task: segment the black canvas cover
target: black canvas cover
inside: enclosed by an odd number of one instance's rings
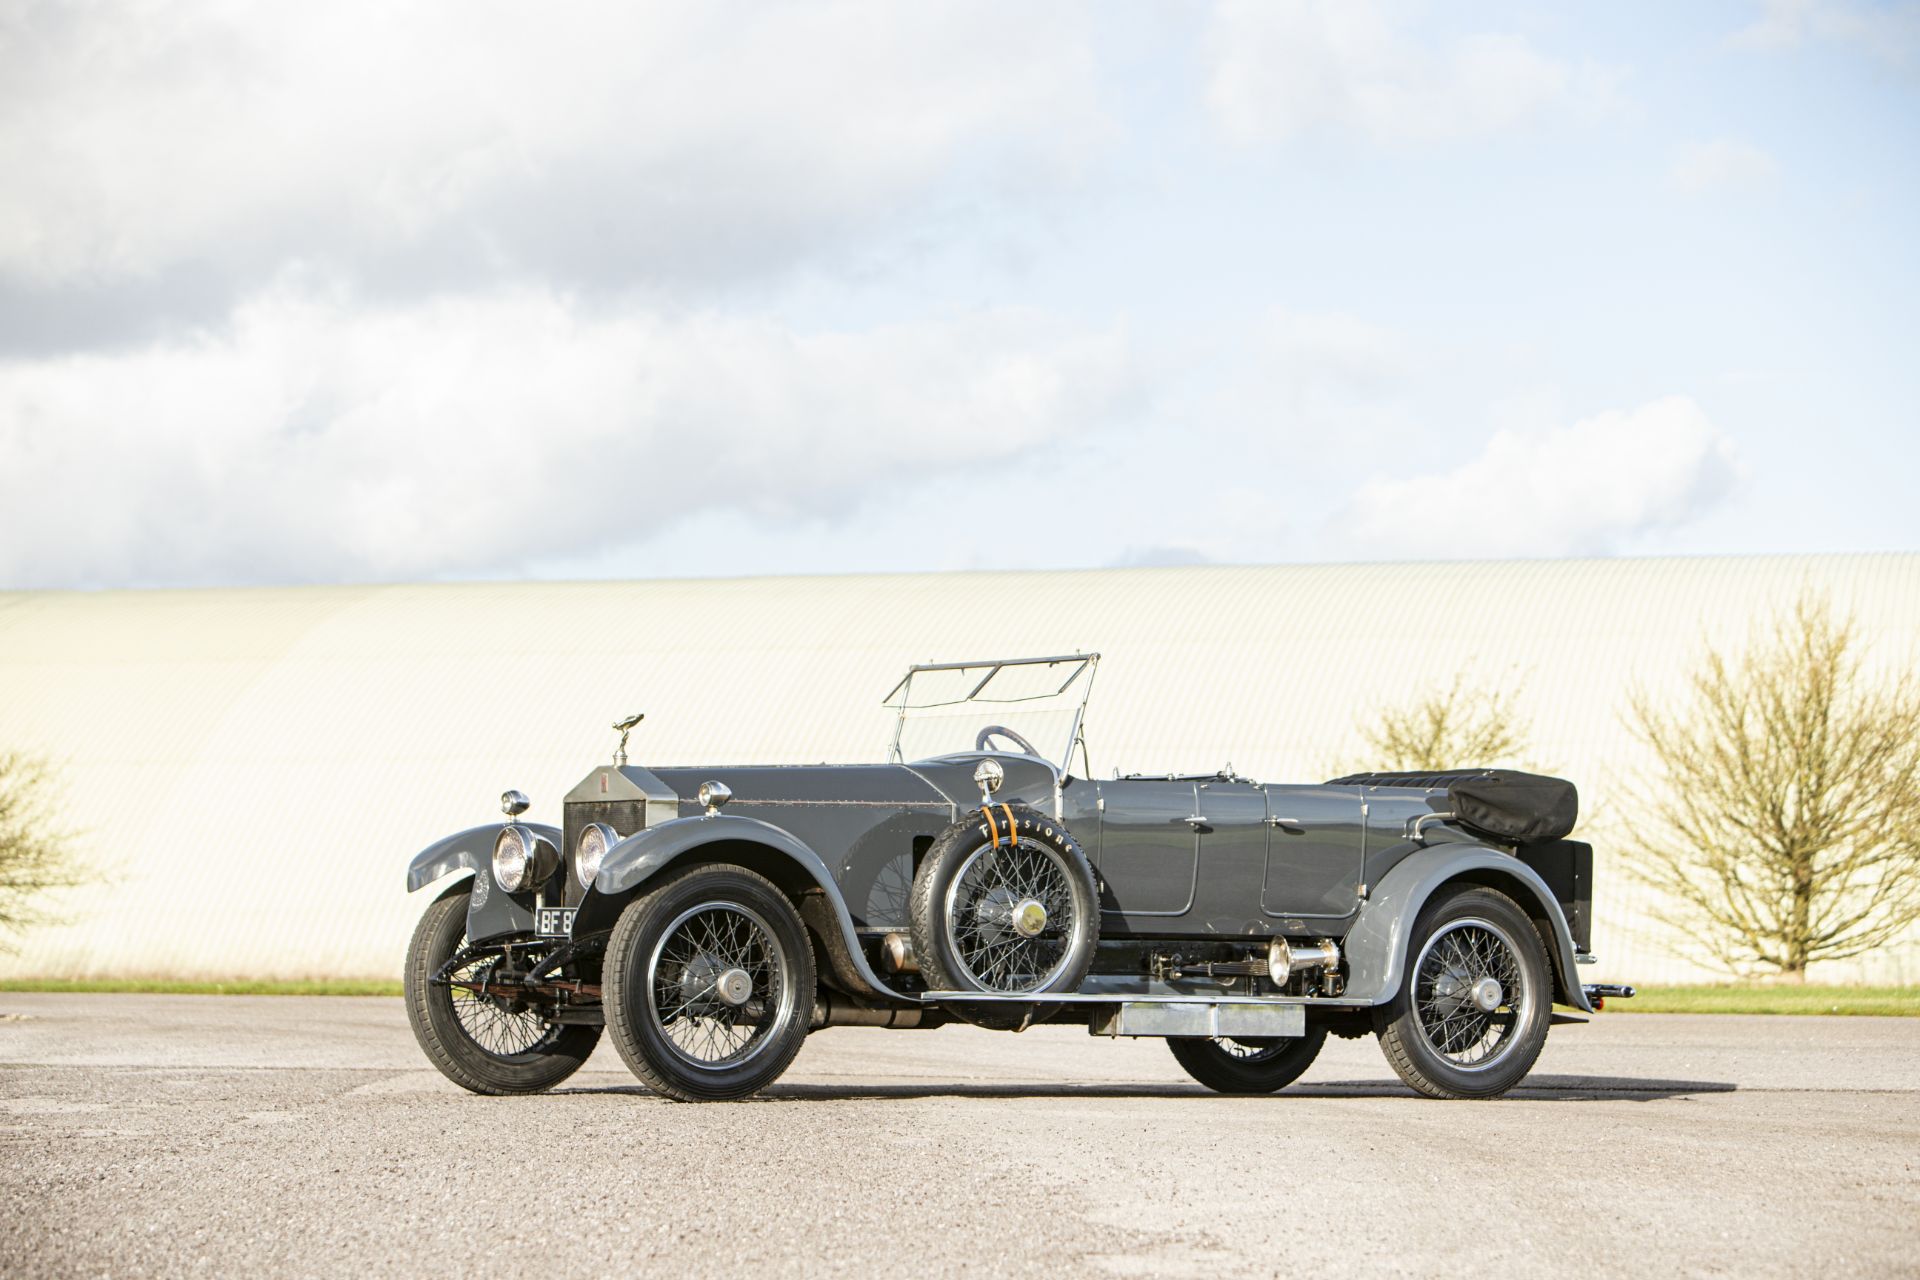
[[[1448,785],[1450,803],[1461,824],[1497,839],[1518,845],[1561,839],[1570,833],[1578,818],[1578,791],[1572,782],[1557,778],[1506,770],[1493,770],[1452,780]]]
[[[1423,773],[1385,773],[1357,774],[1335,780],[1336,784],[1414,786],[1448,791],[1448,805],[1461,824],[1504,843],[1525,844],[1562,839],[1571,832],[1578,818],[1577,787],[1567,780],[1512,770],[1481,769]]]

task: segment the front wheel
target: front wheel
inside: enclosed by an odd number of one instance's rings
[[[773,1082],[789,1067],[810,1029],[816,990],[815,964],[806,929],[788,899],[768,880],[739,866],[709,863],[681,872],[626,906],[610,935],[603,967],[603,1001],[615,1045],[632,1072],[657,1093],[681,1101],[728,1101],[750,1096]]]
[[[1444,1099],[1495,1097],[1511,1089],[1529,1072],[1543,1047],[1551,1019],[1552,973],[1544,945],[1530,918],[1508,897],[1488,888],[1464,887],[1437,895],[1421,912],[1412,934],[1410,965],[1395,999],[1375,1012],[1376,1031],[1387,1059],[1405,1083],[1427,1096]]]
[[[555,1024],[508,985],[491,982],[498,958],[489,954],[471,956],[443,976],[442,971],[465,951],[470,882],[465,882],[441,895],[423,914],[408,949],[404,974],[405,1001],[410,1025],[427,1058],[449,1079],[472,1092],[491,1095],[536,1093],[556,1086],[580,1068],[599,1041],[599,1027]]]
[[[1294,1082],[1312,1064],[1324,1045],[1327,1034],[1325,1026],[1309,1025],[1303,1036],[1271,1039],[1199,1038],[1170,1038],[1167,1043],[1175,1058],[1196,1081],[1214,1091],[1229,1094],[1263,1094],[1275,1092]]]

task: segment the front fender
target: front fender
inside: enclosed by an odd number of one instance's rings
[[[504,824],[496,823],[461,831],[433,843],[414,857],[407,871],[407,890],[411,893],[454,872],[471,872],[475,881],[469,901],[468,940],[477,942],[512,933],[531,932],[535,928],[531,894],[509,895],[494,884],[491,869],[493,848]],[[522,823],[559,849],[563,837],[559,829],[541,824]]]
[[[755,845],[783,858],[819,888],[837,926],[847,957],[861,978],[882,995],[904,1000],[875,974],[864,956],[846,900],[824,859],[790,832],[758,819],[724,815],[704,815],[673,820],[629,836],[608,850],[595,879],[592,892],[576,917],[577,925],[591,921],[606,927],[595,896],[604,903],[632,891],[675,864],[697,855],[698,850],[721,843]]]
[[[1463,876],[1479,884],[1489,877],[1504,881],[1499,887],[1513,896],[1530,895],[1533,901],[1519,900],[1522,910],[1550,922],[1552,937],[1547,940],[1558,988],[1558,1001],[1589,1013],[1593,1009],[1576,979],[1575,950],[1568,924],[1556,899],[1537,872],[1513,856],[1484,846],[1453,842],[1423,848],[1395,865],[1373,890],[1345,941],[1349,962],[1348,994],[1376,1005],[1388,1003],[1401,989],[1414,923],[1431,895],[1447,883]]]

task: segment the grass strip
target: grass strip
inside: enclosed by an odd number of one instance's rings
[[[1605,1012],[1857,1016],[1920,1016],[1920,987],[1867,987],[1771,984],[1746,985],[1640,986],[1634,999],[1608,1000]]]
[[[75,980],[43,979],[0,980],[0,992],[69,993],[127,993],[150,994],[331,996],[399,996],[403,985],[398,980],[242,980],[218,982],[157,979],[97,979]]]

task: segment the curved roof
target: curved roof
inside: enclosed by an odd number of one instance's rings
[[[1920,554],[1235,567],[721,580],[0,594],[0,746],[45,754],[62,764],[68,816],[114,879],[59,904],[73,921],[29,933],[0,975],[393,976],[420,903],[401,890],[407,858],[439,834],[495,818],[498,792],[515,785],[535,798],[534,817],[557,820],[560,795],[613,749],[612,721],[645,710],[630,747],[636,761],[665,764],[881,759],[891,725],[881,699],[911,662],[1098,649],[1104,655],[1085,724],[1095,771],[1233,768],[1266,780],[1319,780],[1368,763],[1360,722],[1468,671],[1476,681],[1516,683],[1531,745],[1521,761],[1578,780],[1588,816],[1581,830],[1601,848],[1596,974],[1640,981],[1686,977],[1606,850],[1622,779],[1641,762],[1620,715],[1631,687],[1675,692],[1701,644],[1738,645],[1759,618],[1811,586],[1853,611],[1881,661],[1912,661],[1920,647]],[[1829,976],[1915,981],[1912,949],[1884,954]]]

